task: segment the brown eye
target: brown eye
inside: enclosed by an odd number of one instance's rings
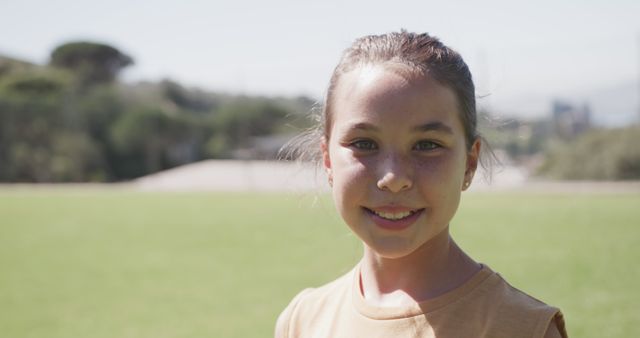
[[[424,140],[416,143],[415,147],[414,145],[414,150],[421,151],[427,151],[439,148],[441,146],[440,145],[436,143],[431,141]]]
[[[370,140],[358,140],[356,141],[351,143],[350,146],[358,150],[367,151],[376,150],[378,145],[374,142]]]

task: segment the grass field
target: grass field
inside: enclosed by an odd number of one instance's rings
[[[0,190],[0,336],[10,338],[37,337],[155,337],[271,337],[276,317],[294,294],[304,287],[322,284],[349,270],[359,258],[361,246],[341,222],[328,198],[296,195],[195,193],[139,193],[116,190],[37,189],[33,190]],[[547,302],[563,308],[571,337],[640,337],[640,194],[593,194],[585,195],[514,193],[470,193],[464,195],[461,209],[452,223],[454,237],[473,256],[498,271],[516,286]]]

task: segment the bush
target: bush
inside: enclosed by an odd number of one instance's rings
[[[640,137],[640,127],[635,126],[619,129],[596,130],[585,133],[573,141],[565,144],[558,143],[550,146],[545,162],[540,170],[540,174],[551,178],[577,180],[625,180],[640,179],[640,148],[636,145]]]

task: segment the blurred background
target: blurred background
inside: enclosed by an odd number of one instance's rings
[[[434,34],[464,55],[475,77],[480,112],[488,119],[481,128],[507,164],[520,166],[527,175],[576,180],[624,180],[640,178],[640,147],[634,146],[640,115],[640,5],[633,1],[549,2],[523,4],[495,1],[480,5],[462,1],[442,3],[401,1],[392,5],[377,1],[327,2],[192,1],[185,3],[116,0],[107,3],[65,0],[58,2],[8,0],[1,3],[0,42],[0,182],[118,182],[207,159],[273,160],[278,149],[293,135],[309,125],[308,113],[312,106],[323,99],[325,87],[342,50],[358,36],[404,29]]]
[[[9,337],[72,336],[172,337],[183,336],[269,337],[276,316],[298,290],[330,280],[356,263],[360,248],[333,210],[321,171],[275,160],[278,151],[288,140],[313,124],[310,111],[322,101],[327,83],[342,51],[357,37],[405,29],[435,35],[464,56],[475,78],[482,131],[502,162],[491,180],[476,180],[456,219],[462,224],[457,235],[471,252],[517,285],[564,310],[571,333],[586,337],[597,332],[609,337],[638,336],[640,294],[633,285],[638,282],[640,172],[640,1],[623,0],[514,2],[510,1],[288,1],[62,1],[4,0],[0,3],[0,314],[0,330]]]

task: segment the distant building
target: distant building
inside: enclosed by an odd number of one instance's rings
[[[565,139],[571,139],[591,128],[591,110],[588,104],[585,103],[580,106],[577,106],[562,100],[555,100],[553,103],[552,110],[554,130],[557,135]]]

